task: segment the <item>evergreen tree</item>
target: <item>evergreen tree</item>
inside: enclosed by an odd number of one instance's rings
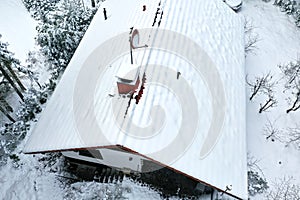
[[[253,196],[257,194],[265,192],[269,187],[267,181],[258,174],[259,173],[251,170],[249,171],[248,172],[248,191],[250,196]]]
[[[281,11],[285,12],[289,15],[293,15],[293,16],[295,19],[295,23],[297,27],[300,27],[300,1],[298,0],[275,0],[274,3],[274,5],[276,5],[280,7]]]
[[[63,0],[55,12],[50,12],[48,13],[46,21],[40,22],[37,28],[38,34],[36,39],[38,44],[41,46],[41,50],[44,55],[48,60],[49,65],[49,69],[53,72],[54,78],[57,78],[61,72],[65,69],[72,57],[91,20],[96,10],[85,9],[80,1],[71,1]]]
[[[297,5],[296,1],[294,0],[289,0],[285,2],[282,6],[283,11],[287,13],[289,15],[293,14],[294,13],[295,13]]]
[[[295,22],[296,26],[300,28],[300,5],[299,5],[294,15],[295,19]]]
[[[54,11],[55,9],[55,5],[61,0],[23,0],[23,3],[27,9],[31,14],[34,19],[43,21],[47,18],[47,14],[51,11]]]

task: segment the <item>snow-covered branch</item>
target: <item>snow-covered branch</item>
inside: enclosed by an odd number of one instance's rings
[[[253,81],[249,81],[247,75],[246,80],[246,81],[249,87],[250,85],[251,94],[249,100],[252,101],[255,96],[260,95],[262,94],[267,96],[267,98],[265,102],[264,103],[260,103],[260,106],[259,113],[261,113],[268,110],[269,108],[276,107],[278,102],[277,101],[274,94],[274,87],[276,86],[277,82],[273,80],[273,77],[270,72],[269,73],[260,77],[256,77]]]
[[[300,185],[293,183],[294,179],[291,177],[284,177],[284,178],[277,180],[274,183],[273,181],[273,186],[266,196],[267,200],[283,200],[300,199]]]
[[[286,81],[284,86],[287,91],[290,91],[290,94],[293,96],[287,98],[291,106],[285,111],[288,113],[292,111],[297,111],[300,107],[300,59],[299,59],[295,62],[291,62],[285,65],[279,65],[280,70],[282,71],[283,77]]]
[[[259,35],[256,33],[254,33],[254,27],[251,21],[247,18],[245,18],[245,22],[244,26],[246,42],[245,43],[245,51],[246,55],[251,52],[255,51],[257,48],[257,46],[256,45],[259,40]]]

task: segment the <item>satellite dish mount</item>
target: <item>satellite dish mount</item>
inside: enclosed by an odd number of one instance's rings
[[[130,44],[130,50],[131,60],[131,64],[133,64],[133,55],[132,51],[133,49],[144,48],[148,47],[148,45],[146,44],[142,46],[139,46],[139,42],[140,38],[139,31],[136,29],[135,29],[130,36],[129,40]]]

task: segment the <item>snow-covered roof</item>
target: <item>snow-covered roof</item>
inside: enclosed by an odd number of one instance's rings
[[[24,149],[24,153],[31,153],[117,145],[123,146],[222,190],[231,185],[232,189],[228,193],[243,199],[247,198],[246,146],[244,64],[244,20],[221,1],[201,0],[161,0],[144,0],[111,0],[102,3],[91,24],[34,129]],[[116,75],[124,78],[132,76],[138,70],[132,69],[129,44],[130,32],[135,29],[139,30],[139,43],[149,47],[133,49],[134,66],[140,66],[140,87],[132,97],[139,95],[140,100],[118,95]],[[104,19],[103,7],[106,11],[108,19]]]

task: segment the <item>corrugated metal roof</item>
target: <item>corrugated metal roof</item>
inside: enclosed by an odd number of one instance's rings
[[[184,173],[224,190],[229,185],[233,185],[230,193],[241,198],[247,199],[246,136],[245,120],[244,47],[244,20],[220,1],[202,0],[172,0],[160,1],[146,0],[142,2],[137,0],[110,0],[102,4],[47,105],[27,142],[24,152],[30,153],[114,145],[121,145]],[[140,66],[140,86],[134,94],[118,95],[116,75],[125,78],[132,76],[137,70],[131,68],[129,38],[132,29],[139,29],[140,45],[148,44],[145,48],[133,49],[133,59],[135,66]],[[106,9],[108,20],[104,19],[103,8]],[[142,9],[146,4],[146,10]]]

